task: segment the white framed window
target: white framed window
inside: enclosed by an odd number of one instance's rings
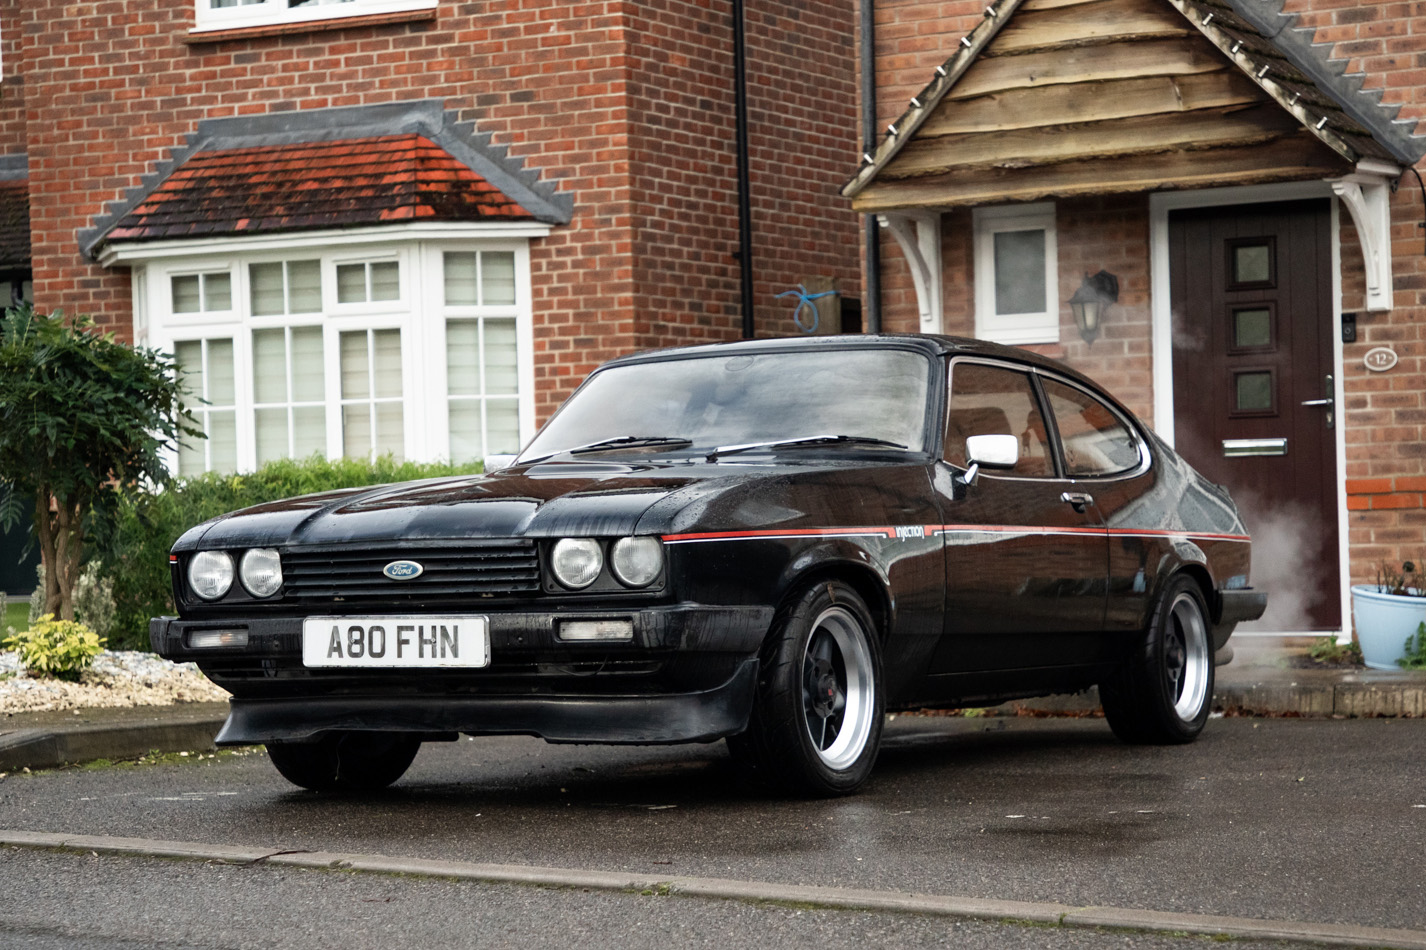
[[[976,337],[1007,344],[1053,343],[1059,341],[1058,267],[1054,203],[1049,202],[1011,206],[973,209]]]
[[[296,24],[365,15],[435,9],[438,0],[195,0],[195,32],[279,24]]]
[[[172,463],[184,476],[207,471],[249,471],[270,460],[314,454],[368,458],[388,453],[399,459],[469,461],[516,450],[534,433],[533,342],[528,238],[398,240],[368,236],[323,243],[314,238],[282,248],[270,241],[246,242],[227,254],[188,241],[175,252],[134,262],[135,315],[144,314],[148,345],[174,352],[194,399],[195,416],[210,439],[180,448]]]

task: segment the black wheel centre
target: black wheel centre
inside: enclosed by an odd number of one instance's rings
[[[819,750],[826,750],[836,739],[840,731],[847,700],[845,671],[833,637],[825,631],[821,630],[814,633],[804,658],[804,705],[810,734]]]

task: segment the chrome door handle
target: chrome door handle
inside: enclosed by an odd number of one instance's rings
[[[1079,512],[1084,512],[1088,506],[1094,504],[1094,500],[1092,496],[1086,493],[1074,492],[1063,492],[1061,496],[1062,501],[1071,505]]]
[[[1326,398],[1306,400],[1299,403],[1303,406],[1325,406],[1327,411],[1325,416],[1326,428],[1330,430],[1334,428],[1334,395],[1333,376],[1329,374],[1325,378],[1325,386],[1327,393]]]

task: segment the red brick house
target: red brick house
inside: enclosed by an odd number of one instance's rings
[[[734,4],[699,0],[493,0],[203,0],[64,3],[59,0],[0,0],[0,281],[42,307],[89,313],[120,336],[173,352],[206,402],[198,414],[210,438],[175,459],[180,472],[246,469],[274,456],[387,452],[416,459],[469,458],[514,449],[595,365],[617,354],[650,347],[782,332],[792,313],[778,293],[797,286],[838,291],[853,322],[860,290],[856,215],[836,193],[855,157],[854,0],[785,0],[758,4],[744,16],[742,80],[735,61]],[[740,151],[746,154],[749,228],[739,230]],[[746,147],[739,149],[737,87],[746,89]],[[841,309],[828,297],[826,325],[840,327]]]
[[[1422,189],[1414,172],[1426,142],[1414,134],[1426,79],[1426,18],[1412,5],[1268,0],[998,0],[989,4],[877,0],[875,28],[878,133],[844,192],[856,209],[883,221],[882,327],[982,336],[1031,347],[1065,359],[1105,383],[1202,471],[1233,488],[1255,533],[1255,581],[1275,591],[1265,629],[1340,631],[1349,612],[1347,584],[1371,579],[1379,562],[1426,554],[1426,379],[1421,337],[1426,311]],[[1110,286],[1088,278],[1103,270],[1117,277],[1116,295],[1098,327],[1080,329],[1070,299]]]

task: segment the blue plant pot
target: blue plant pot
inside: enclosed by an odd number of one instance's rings
[[[1356,635],[1366,667],[1380,670],[1400,670],[1397,660],[1404,657],[1406,640],[1417,633],[1420,624],[1426,621],[1426,597],[1408,596],[1381,593],[1373,586],[1353,586],[1351,590],[1353,603],[1353,616]]]

